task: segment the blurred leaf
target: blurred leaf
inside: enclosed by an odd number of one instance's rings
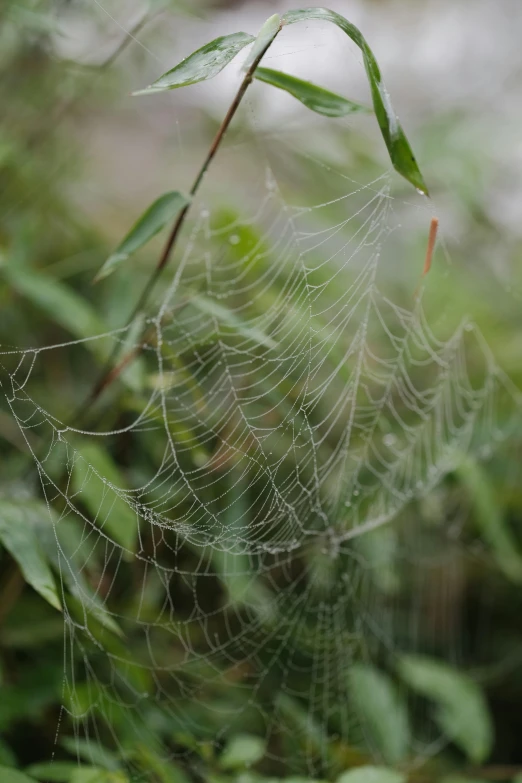
[[[0,765],[11,766],[16,763],[16,758],[14,754],[6,743],[0,738]]]
[[[128,777],[121,772],[111,772],[106,770],[94,768],[95,767],[89,768],[85,767],[76,769],[70,779],[70,783],[128,783]]]
[[[29,777],[25,774],[15,769],[9,768],[4,766],[0,766],[0,779],[1,783],[34,783],[34,779]]]
[[[443,663],[422,656],[403,656],[399,662],[399,671],[404,680],[414,691],[435,702],[437,707],[434,718],[443,731],[463,750],[473,763],[482,763],[490,753],[493,742],[493,730],[487,704],[481,690],[471,678]]]
[[[440,779],[440,783],[484,783],[483,779],[477,777],[473,777],[459,774],[452,774],[444,776]],[[522,782],[515,777],[513,783],[522,783]]]
[[[71,755],[86,761],[89,765],[93,765],[97,768],[103,768],[104,771],[118,771],[120,766],[118,759],[110,750],[106,748],[99,742],[95,742],[72,737],[64,737],[60,743]]]
[[[9,500],[17,507],[22,503],[27,524],[32,530],[34,536],[45,559],[59,576],[60,580],[68,589],[73,597],[78,599],[84,611],[92,614],[104,627],[117,635],[122,635],[120,628],[107,611],[100,597],[94,592],[86,578],[89,568],[88,557],[96,561],[90,544],[85,552],[83,530],[77,518],[70,516],[61,518],[41,500],[33,499],[22,500],[18,499]],[[53,627],[46,618],[43,623],[32,623],[29,638],[36,644],[40,644],[46,639],[45,632],[55,634]],[[14,633],[14,642],[18,636],[18,643],[30,644],[29,639],[24,639],[23,634]],[[60,620],[60,635],[63,634],[63,621]],[[13,632],[8,637],[13,641]]]
[[[284,90],[296,98],[311,110],[328,117],[342,117],[354,113],[368,112],[372,110],[360,104],[356,103],[316,85],[279,71],[260,67],[256,69],[255,74],[256,79],[280,89]]]
[[[114,362],[114,366],[116,366],[134,351],[136,350],[143,341],[143,335],[145,324],[145,318],[144,313],[140,312],[130,325],[125,337],[122,343],[120,351]],[[128,364],[120,375],[130,389],[137,393],[142,392],[145,381],[145,364],[141,357],[136,356],[133,361]]]
[[[482,536],[492,548],[500,567],[507,577],[518,583],[522,583],[522,557],[518,550],[516,542],[509,529],[503,517],[502,504],[496,495],[494,485],[487,473],[476,459],[468,455],[463,455],[456,470],[456,474],[467,491],[474,510],[473,516],[481,531]]]
[[[410,733],[407,709],[394,684],[386,674],[371,666],[360,663],[350,667],[349,676],[350,691],[357,711],[362,720],[363,726],[368,732],[385,761],[392,764],[397,764],[405,758],[408,752],[410,739]]]
[[[164,74],[147,88],[134,92],[133,95],[151,94],[186,86],[210,79],[220,73],[227,64],[231,62],[242,49],[255,40],[253,36],[241,32],[217,38],[189,56],[172,69]]]
[[[244,734],[238,734],[230,739],[225,748],[219,760],[220,766],[224,769],[238,769],[251,766],[259,761],[263,758],[265,751],[265,742],[260,738],[252,735]]]
[[[191,303],[204,313],[214,316],[220,322],[248,339],[265,347],[270,348],[276,348],[278,344],[261,330],[259,328],[250,326],[241,320],[236,314],[213,299],[208,298],[201,295],[196,295],[191,299]]]
[[[128,552],[134,552],[137,536],[137,515],[118,492],[124,487],[124,481],[117,467],[108,453],[103,447],[93,443],[84,443],[78,449],[72,475],[72,486],[76,501],[81,500],[100,529]]]
[[[410,146],[391,103],[390,97],[383,82],[380,70],[372,51],[359,29],[339,14],[324,8],[309,8],[289,11],[283,17],[283,24],[291,24],[302,21],[319,20],[331,22],[340,28],[361,50],[371,90],[374,110],[393,165],[398,172],[421,192],[428,195],[428,191]]]
[[[83,531],[76,518],[70,519],[65,518],[58,521],[52,531],[46,553],[50,561],[59,573],[61,578],[73,597],[77,599],[80,603],[84,614],[91,614],[104,628],[121,637],[123,635],[121,629],[105,607],[102,599],[91,587],[85,576],[91,568],[88,558],[93,558],[92,550],[86,555],[84,551],[83,540]]]
[[[244,604],[258,613],[262,621],[266,623],[274,619],[275,609],[272,595],[267,587],[252,570],[250,555],[239,547],[229,546],[225,549],[212,546],[210,554],[217,573],[226,589],[231,603],[237,605]],[[229,535],[235,535],[240,542],[248,539],[250,518],[248,500],[249,487],[247,478],[239,471],[231,470],[229,482],[229,501],[224,512],[225,523]]]
[[[4,499],[0,499],[0,541],[9,552],[20,568],[25,580],[29,584],[49,603],[56,609],[61,610],[61,603],[52,573],[31,523],[30,518],[31,510],[23,500],[11,501]]]
[[[76,337],[80,339],[91,338],[106,331],[104,323],[89,303],[66,285],[51,278],[21,266],[15,268],[12,264],[3,268],[4,273],[11,286],[21,295],[25,297],[44,312],[53,322],[57,323]],[[98,341],[93,341],[93,351],[100,350]]]
[[[369,570],[373,581],[379,590],[388,595],[396,594],[400,587],[400,577],[397,560],[397,531],[391,526],[385,525],[373,530],[369,531],[356,540],[357,547],[364,559],[365,565]]]
[[[78,771],[78,764],[74,762],[69,762],[58,761],[54,762],[48,762],[33,764],[25,770],[30,776],[46,783],[69,783],[74,772]]]
[[[174,764],[166,761],[155,748],[141,744],[135,748],[135,758],[143,768],[148,779],[152,778],[159,783],[190,783],[190,780],[185,772],[181,768]]]
[[[150,206],[134,225],[113,254],[109,257],[95,277],[95,282],[103,279],[110,275],[122,263],[163,229],[166,224],[175,219],[190,202],[189,198],[178,191],[172,191],[161,196]]]
[[[258,58],[260,58],[270,45],[277,35],[281,28],[281,19],[280,15],[276,13],[267,19],[261,28],[249,53],[243,65],[243,71],[248,71]]]
[[[406,776],[399,772],[388,768],[375,766],[361,766],[347,771],[340,775],[337,779],[336,783],[404,783]]]

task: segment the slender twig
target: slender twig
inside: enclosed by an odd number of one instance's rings
[[[275,39],[275,35],[259,53],[249,67],[244,77],[237,93],[229,108],[225,117],[221,124],[190,190],[191,201],[185,206],[177,217],[162,251],[157,264],[145,286],[127,322],[128,327],[145,308],[155,287],[170,259],[175,248],[177,240],[185,222],[193,201],[212,162],[242,101],[244,96],[254,77],[255,72],[261,60]],[[100,375],[88,397],[86,404],[82,406],[82,414],[85,415],[103,392],[110,386],[120,373],[113,374],[113,367],[119,347],[115,347],[104,366]],[[276,34],[280,31],[281,25]]]

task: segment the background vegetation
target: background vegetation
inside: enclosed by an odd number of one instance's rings
[[[207,693],[210,721],[195,715],[200,735],[151,710],[144,715],[150,731],[138,745],[124,710],[112,710],[110,721],[98,716],[96,740],[78,737],[75,715],[95,702],[82,657],[94,657],[97,633],[116,655],[122,643],[139,661],[141,640],[122,620],[123,643],[102,609],[82,644],[73,645],[76,705],[64,691],[64,642],[61,585],[65,585],[67,609],[74,613],[74,586],[59,578],[50,522],[32,457],[8,406],[10,376],[19,360],[7,350],[72,343],[34,366],[30,395],[65,422],[74,417],[108,356],[108,345],[93,351],[73,342],[118,328],[127,321],[154,264],[160,244],[142,252],[126,270],[93,287],[92,279],[141,211],[162,192],[189,184],[234,92],[226,78],[214,97],[203,89],[191,97],[159,97],[153,108],[127,96],[162,73],[171,34],[175,36],[177,57],[167,56],[167,67],[214,36],[240,29],[228,4],[153,3],[147,25],[134,32],[145,48],[127,38],[115,22],[91,2],[5,1],[0,6],[0,182],[0,330],[2,394],[0,398],[0,671],[2,694],[0,701],[0,782],[15,783],[25,780],[118,783],[131,779],[170,782],[300,777],[349,780],[354,771],[383,783],[451,779],[514,780],[522,770],[522,646],[521,613],[522,551],[521,428],[516,408],[500,399],[498,417],[510,435],[481,461],[469,460],[423,501],[410,504],[394,525],[400,555],[380,569],[365,610],[392,619],[397,650],[424,654],[422,658],[401,658],[396,670],[378,645],[371,651],[375,666],[352,667],[350,687],[360,726],[349,740],[330,727],[316,726],[298,702],[287,708],[289,728],[267,744],[262,727],[247,710],[243,721],[222,737],[220,711],[241,698],[228,681]],[[498,363],[521,389],[519,237],[498,181],[502,170],[492,129],[475,107],[449,104],[412,120],[410,135],[447,232],[433,272],[426,306],[432,320],[444,329],[469,314],[479,325]],[[237,117],[214,178],[210,178],[204,197],[223,224],[242,217],[249,204],[252,122],[267,148],[284,122],[295,123],[283,102],[269,118],[267,98],[255,97]],[[378,133],[337,122],[327,139],[312,122],[303,152],[365,183],[388,166]],[[407,243],[392,251],[385,280],[398,301],[407,307],[419,281],[430,213],[418,205],[408,183],[395,181],[399,217],[408,222]],[[154,447],[144,433],[128,444],[105,438],[98,454],[124,487],[155,465]],[[332,179],[315,177],[304,153],[289,162],[275,150],[284,185],[307,205],[330,199]],[[97,409],[101,429],[121,429],[150,393],[116,382]],[[131,570],[109,561],[110,611],[120,619],[133,614],[136,599]],[[233,588],[224,575],[222,585],[205,583],[201,598],[210,613]],[[86,591],[98,582],[104,554],[89,555],[92,572],[76,562]],[[127,30],[140,18],[140,8],[110,8]],[[150,587],[145,609],[151,619],[159,611],[164,596]],[[276,8],[260,3],[250,33]],[[30,446],[41,454],[47,433],[34,429]],[[306,639],[295,639],[290,645],[307,661]],[[158,637],[158,659],[169,657],[170,643]],[[240,236],[239,256],[247,252],[253,236]],[[364,2],[378,18],[387,4]],[[479,384],[484,367],[477,358],[472,380]],[[317,551],[303,554],[308,570],[317,560]],[[191,611],[189,598],[179,604],[180,617]],[[84,510],[94,518],[100,495]],[[332,63],[332,88],[339,89],[336,64]],[[277,697],[277,682],[273,684],[264,704]],[[379,771],[360,771],[369,764],[380,764]],[[496,115],[495,128],[512,116]],[[419,741],[410,743],[406,721]],[[188,47],[182,31],[195,40]]]

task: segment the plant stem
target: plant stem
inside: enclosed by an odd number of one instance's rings
[[[177,240],[185,222],[192,203],[213,160],[253,78],[256,70],[261,60],[281,30],[281,25],[276,33],[259,53],[248,69],[236,95],[230,106],[224,119],[221,124],[190,190],[191,201],[178,215],[169,235],[155,268],[145,286],[127,322],[128,327],[139,314],[144,310],[157,283],[169,261],[175,248]],[[93,387],[85,404],[81,409],[81,414],[85,415],[103,392],[104,392],[120,374],[112,372],[118,349],[116,345],[105,365],[99,378]]]

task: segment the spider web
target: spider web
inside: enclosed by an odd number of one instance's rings
[[[306,155],[306,164],[320,176],[326,169],[333,196],[323,203],[305,206],[281,188],[276,168],[257,147],[263,172],[246,191],[244,215],[230,217],[223,211],[201,208],[159,300],[145,320],[145,343],[138,359],[124,372],[117,394],[125,395],[126,422],[105,430],[103,405],[98,425],[67,425],[56,403],[35,398],[31,385],[53,352],[106,353],[119,344],[122,357],[142,345],[135,324],[85,341],[2,352],[8,381],[2,383],[10,409],[32,453],[51,522],[48,547],[54,547],[61,575],[65,628],[63,710],[61,722],[73,728],[79,746],[96,758],[96,748],[112,744],[131,763],[149,747],[169,758],[188,758],[242,730],[266,738],[265,758],[276,769],[313,775],[344,765],[343,748],[361,742],[372,745],[353,706],[347,674],[353,662],[426,646],[421,631],[422,586],[405,606],[395,591],[405,572],[427,583],[439,567],[461,551],[445,520],[430,532],[429,556],[418,510],[469,452],[484,458],[508,430],[506,412],[518,408],[518,396],[497,366],[476,325],[463,319],[449,334],[432,331],[421,296],[404,300],[391,283],[386,261],[400,253],[400,222],[408,205],[393,195],[389,171],[362,185]],[[443,590],[434,587],[452,656],[458,660],[460,643]],[[415,742],[412,751],[424,759],[447,741],[438,734]],[[125,466],[119,475],[107,453]]]

